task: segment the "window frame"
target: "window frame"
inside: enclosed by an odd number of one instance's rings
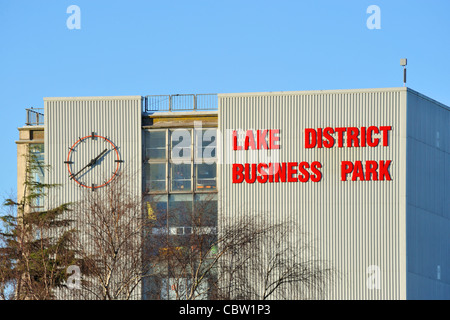
[[[144,145],[144,161],[147,162],[167,162],[168,156],[168,138],[167,136],[168,134],[166,129],[154,129],[150,130],[144,130],[145,134]],[[147,147],[147,138],[150,134],[152,132],[164,132],[165,134],[165,157],[162,159],[157,159],[159,158],[154,159],[148,158],[147,160],[147,149],[152,149]]]
[[[151,232],[154,236],[187,236],[186,231],[181,234],[175,234],[170,230],[176,227],[169,225],[170,195],[175,195],[180,194],[188,195],[191,200],[191,214],[194,215],[195,206],[195,202],[197,198],[197,194],[218,194],[217,183],[217,160],[218,156],[217,145],[217,127],[204,127],[200,130],[192,127],[182,127],[178,128],[150,128],[142,129],[146,132],[153,131],[161,131],[165,132],[166,142],[166,160],[156,159],[151,159],[144,156],[143,163],[144,166],[155,164],[165,164],[165,189],[153,191],[149,188],[151,179],[146,175],[151,173],[149,168],[143,176],[144,182],[143,188],[145,197],[153,197],[166,195],[165,200],[158,202],[165,202],[167,223],[163,226],[153,228]],[[172,159],[172,133],[176,130],[188,130],[190,133],[190,157],[186,158],[190,166],[190,189],[178,190],[172,188],[173,181],[172,166],[174,165],[186,163],[177,159]],[[204,162],[203,153],[199,162],[197,156],[197,145],[196,140],[198,132],[201,132],[203,138],[205,131],[211,129],[215,130],[215,157],[207,158],[208,162]],[[216,187],[212,188],[199,189],[198,184],[197,165],[207,165],[211,161],[216,167],[215,177]],[[144,152],[146,152],[147,140],[151,134],[145,133],[145,138],[143,142],[143,146]],[[195,232],[192,223],[189,225],[178,226],[177,228],[190,228],[191,232]],[[206,147],[202,145],[202,150]],[[211,229],[211,226],[205,227]],[[147,186],[147,180],[149,183]]]
[[[40,172],[34,171],[30,174],[32,175],[31,179],[33,182],[37,182],[45,184],[46,175],[45,174],[45,143],[30,143],[28,146],[28,153],[33,154],[38,158],[35,160],[39,163],[37,167]],[[30,207],[39,211],[44,210],[46,201],[45,192],[42,195],[35,198],[30,206]],[[39,149],[39,151],[35,150]]]
[[[150,187],[151,184],[147,184],[147,181],[151,181],[147,175],[145,169],[144,172],[145,174],[143,176],[144,193],[149,194],[164,194],[168,192],[168,174],[169,176],[168,169],[169,171],[168,164],[168,134],[167,129],[161,129],[153,129],[152,130],[144,129],[143,149],[144,153],[144,160],[143,164],[144,168],[148,166],[159,164],[165,164],[165,177],[164,181],[165,185],[164,190],[156,190],[152,191]],[[155,159],[147,158],[146,151],[147,153],[147,140],[150,136],[150,132],[165,132],[165,159]],[[150,167],[148,170],[150,176]],[[156,181],[162,181],[161,179]]]
[[[148,132],[165,132],[166,148],[165,152],[166,158],[164,159],[152,159],[145,156],[143,166],[155,164],[165,164],[165,186],[164,190],[150,190],[150,184],[147,184],[148,177],[145,174],[144,187],[144,192],[147,194],[154,194],[187,193],[211,193],[218,192],[217,181],[217,164],[218,160],[217,141],[217,127],[203,127],[200,129],[189,127],[181,127],[179,128],[167,128],[143,129],[145,133],[145,137],[143,144],[144,153],[147,151],[147,142],[146,140],[149,136]],[[190,132],[190,156],[191,157],[184,159],[190,163],[190,189],[178,190],[172,188],[173,182],[172,166],[178,164],[187,162],[172,159],[172,134],[177,130],[186,130]],[[208,161],[205,161],[202,154],[202,158],[196,157],[199,149],[197,143],[197,136],[200,131],[203,136],[207,130],[215,130],[216,134],[215,139],[215,157],[207,158]],[[216,165],[215,177],[206,180],[216,181],[214,188],[199,188],[197,171],[199,165],[212,165]],[[202,145],[202,153],[207,147],[203,146]]]
[[[169,156],[168,161],[170,173],[169,171],[168,175],[168,179],[167,183],[170,185],[168,189],[169,193],[193,193],[194,182],[195,176],[194,178],[193,165],[194,157],[193,136],[194,128],[177,128],[173,129],[171,128],[167,130],[170,137],[168,148]],[[172,133],[177,130],[188,130],[190,133],[190,143],[189,148],[190,152],[190,156],[185,158],[174,160],[172,157]],[[187,164],[188,160],[191,167],[190,168],[190,185],[189,190],[185,189],[186,190],[180,190],[172,189],[173,182],[172,171],[172,166],[175,165]]]
[[[193,145],[195,158],[193,160],[194,190],[195,193],[213,193],[218,192],[217,183],[217,164],[218,160],[217,141],[217,133],[218,129],[214,127],[206,127],[199,130],[194,130],[194,141],[195,145]],[[215,130],[215,157],[207,158],[208,162],[204,161],[203,153],[203,149],[207,147],[202,147],[202,154],[201,161],[197,160],[200,158],[197,158],[198,146],[196,142],[197,140],[197,132],[200,131],[203,137],[205,131],[211,130],[211,129]],[[214,180],[215,182],[215,188],[205,188],[200,189],[198,184],[198,180],[197,169],[198,165],[204,165],[202,164],[210,165],[215,164],[216,168],[216,172]]]

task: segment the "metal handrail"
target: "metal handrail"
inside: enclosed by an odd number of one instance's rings
[[[143,98],[143,109],[144,113],[166,111],[195,111],[202,110],[200,111],[218,110],[218,105],[217,94],[175,94],[171,95],[148,95]]]
[[[44,117],[43,108],[33,108],[33,107],[29,109],[26,109],[27,114],[26,123],[27,126],[35,126],[44,125]]]
[[[218,110],[218,98],[217,94],[174,94],[172,95],[149,95],[142,97],[142,108],[144,113],[149,113],[165,111],[214,111]],[[26,108],[27,115],[26,122],[26,126],[37,126],[44,125],[44,108],[32,108]]]

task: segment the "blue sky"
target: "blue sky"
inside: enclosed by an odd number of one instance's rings
[[[152,1],[54,0],[36,1],[0,0],[0,90],[1,126],[0,145],[2,149],[1,164],[0,197],[16,191],[16,152],[17,128],[25,124],[25,107],[43,107],[43,97],[74,96],[134,95],[185,93],[215,93],[394,87],[403,86],[402,68],[399,64],[400,58],[408,57],[408,86],[443,103],[450,105],[449,77],[450,73],[449,51],[450,47],[450,0],[398,0],[394,1],[376,0],[255,1],[251,0]],[[78,5],[81,11],[81,29],[70,30],[65,23],[70,15],[66,12],[69,5]],[[380,7],[380,29],[369,29],[365,23],[371,15],[365,11],[371,4]]]

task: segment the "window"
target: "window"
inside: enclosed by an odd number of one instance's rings
[[[216,182],[217,168],[216,164],[217,160],[216,143],[217,130],[213,128],[192,131],[192,129],[171,129],[173,130],[162,129],[150,130],[145,132],[145,187],[145,191],[150,193],[155,192],[173,192],[182,193],[195,191],[202,192],[213,192],[217,189]],[[168,151],[166,147],[166,141],[170,141]],[[190,138],[194,132],[195,138]],[[194,154],[191,150],[195,150]]]
[[[196,163],[203,162],[207,163],[211,163],[215,162],[216,156],[216,143],[217,129],[205,129],[203,130],[195,130],[195,149]]]
[[[146,182],[146,192],[150,192],[165,191],[166,189],[166,176],[167,178],[166,169],[166,163],[147,163],[144,168],[145,172]]]
[[[144,138],[144,156],[146,163],[144,164],[145,182],[145,192],[165,192],[167,189],[167,185],[166,181],[167,177],[167,130],[152,130],[150,131],[145,131]]]
[[[148,219],[151,223],[153,228],[167,228],[167,199],[168,199],[167,195],[159,195],[155,196],[148,196],[144,198],[144,202],[146,214]]]
[[[174,227],[190,227],[192,224],[191,220],[192,220],[192,194],[175,194],[169,195],[169,199],[168,222],[169,228]]]
[[[145,191],[152,199],[150,207],[150,217],[157,212],[165,212],[165,216],[160,215],[161,219],[165,220],[165,223],[158,221],[150,232],[154,235],[163,235],[184,236],[199,232],[212,233],[217,223],[217,202],[216,191],[217,163],[216,143],[217,129],[211,128],[198,130],[179,128],[181,129],[155,129],[145,131],[144,147],[145,151],[144,168],[144,181]],[[207,198],[211,193],[216,200],[210,201],[207,214],[201,207],[208,203]],[[193,221],[195,212],[202,210],[203,218]],[[151,197],[159,195],[158,202]]]
[[[176,299],[184,300],[188,298],[192,284],[192,279],[186,278],[169,278],[165,279],[162,279],[161,293],[160,298],[163,300],[178,300]],[[209,289],[208,282],[204,281],[198,285],[195,291],[196,300],[208,300],[208,294]]]
[[[162,131],[146,131],[145,136],[145,160],[166,160],[167,156],[166,155],[166,130]]]
[[[172,191],[190,191],[191,189],[191,165],[190,163],[188,164],[171,164],[171,185]]]
[[[216,143],[217,129],[204,129],[196,131],[195,144],[196,155],[195,164],[196,190],[199,191],[212,191],[216,189],[216,174],[217,170],[216,165],[217,160],[216,157]]]
[[[213,227],[217,225],[217,214],[218,210],[217,203],[217,194],[196,194],[194,204],[194,215],[193,213],[194,221],[195,226],[204,226]]]
[[[45,173],[44,166],[44,144],[30,144],[29,149],[31,161],[34,161],[33,166],[31,172],[31,178],[32,182],[39,184],[40,183],[44,184]],[[33,208],[44,208],[44,196],[45,190],[37,188],[36,192],[43,195],[36,196],[33,200]]]
[[[216,189],[216,174],[217,170],[216,167],[216,163],[212,163],[214,164],[197,164],[196,166],[196,170],[197,186],[196,184],[197,190],[206,191]]]
[[[191,162],[191,149],[192,143],[191,134],[192,130],[184,129],[177,129],[175,130],[171,130],[171,161],[177,163],[187,163]]]
[[[167,254],[188,248],[192,250],[207,250],[207,241],[213,241],[217,235],[217,189],[216,185],[217,169],[216,136],[218,131],[212,128],[197,130],[179,128],[181,129],[153,129],[145,131],[144,152],[145,156],[144,163],[145,198],[147,202],[143,208],[151,223],[148,232],[147,242],[149,254]],[[158,266],[161,276],[145,283],[146,290],[155,290],[146,296],[158,299],[165,299],[186,298],[186,294],[191,285],[188,275],[181,275],[176,279],[169,275],[169,266],[162,265]],[[198,289],[197,299],[207,299],[208,283],[204,280]]]

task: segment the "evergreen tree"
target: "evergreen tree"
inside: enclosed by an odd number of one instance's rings
[[[43,163],[42,154],[42,145],[30,145],[26,156],[26,175],[24,185],[23,197],[17,200],[7,199],[4,204],[4,209],[9,208],[8,213],[4,213],[0,218],[3,223],[3,228],[0,233],[0,297],[4,299],[30,300],[39,299],[56,299],[55,288],[66,286],[67,275],[66,271],[69,266],[81,263],[76,256],[76,252],[71,244],[76,237],[76,230],[70,228],[71,220],[64,218],[64,214],[69,210],[70,204],[63,204],[49,209],[48,202],[44,207],[43,203],[47,196],[50,189],[58,185],[48,184],[43,181],[44,172],[49,170]]]

